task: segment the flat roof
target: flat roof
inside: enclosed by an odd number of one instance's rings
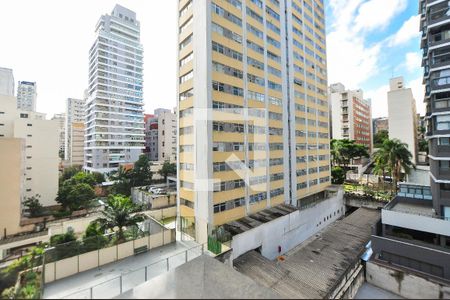
[[[232,268],[207,255],[202,255],[168,272],[154,278],[115,298],[118,299],[159,299],[163,298],[176,299],[261,299],[280,299],[281,297],[274,291],[257,283],[236,271]]]
[[[277,206],[265,209],[256,213],[242,218],[235,221],[230,222],[223,225],[226,230],[233,236],[242,233],[278,218],[289,214],[299,209],[298,208],[284,204],[282,204]]]
[[[365,246],[371,237],[371,228],[380,218],[380,211],[360,208],[349,216],[330,225],[317,234],[287,253],[284,261],[270,261],[257,252],[251,251],[234,260],[234,266],[241,273],[251,278],[256,282],[272,289],[284,298],[297,298],[312,299],[327,298],[328,294],[333,291],[335,286],[345,274],[347,270],[362,254],[365,250]]]

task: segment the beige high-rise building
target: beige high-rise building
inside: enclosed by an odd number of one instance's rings
[[[66,133],[65,129],[66,119],[66,114],[64,113],[59,113],[61,114],[56,114],[52,117],[51,121],[52,119],[58,123],[59,149],[59,156],[63,158],[65,147],[65,139]]]
[[[217,227],[267,208],[284,203],[300,206],[321,195],[330,184],[329,122],[328,115],[324,5],[321,0],[251,0],[218,0],[206,1],[180,0],[178,8],[179,23],[178,58],[179,76],[178,89],[179,143],[178,176],[179,210],[182,226],[200,242],[205,242],[208,235]]]
[[[4,138],[0,138],[0,165],[2,166],[0,169],[0,180],[1,184],[0,193],[0,239],[1,239],[7,236],[16,234],[21,231],[20,225],[21,213],[21,204],[24,197],[25,151],[25,140],[16,138]]]
[[[16,97],[0,96],[0,139],[5,138],[17,138],[25,140],[25,179],[23,187],[23,199],[39,194],[42,205],[47,206],[56,205],[55,199],[57,195],[58,187],[58,167],[59,163],[58,152],[59,146],[58,121],[45,120],[45,115],[40,113],[16,110]],[[5,155],[2,150],[1,155]],[[18,164],[17,168],[21,167]]]
[[[70,147],[70,156],[69,161],[70,165],[78,165],[82,166],[84,163],[84,137],[85,129],[84,122],[72,122],[71,129],[71,141],[69,145]]]
[[[85,100],[70,98],[68,98],[66,102],[66,111],[65,132],[64,159],[71,165],[75,165],[84,164],[84,153],[82,159],[79,158],[80,153],[78,152],[81,148],[84,152],[84,146],[79,144],[81,141],[84,145],[84,132],[81,136],[79,130],[81,127],[81,123],[85,123]],[[73,138],[72,134],[76,134],[77,136]],[[72,153],[72,150],[76,151],[78,153]]]

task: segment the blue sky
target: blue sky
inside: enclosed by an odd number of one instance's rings
[[[372,98],[373,117],[387,116],[387,95],[389,80],[392,76],[403,76],[407,87],[411,87],[420,113],[424,114],[422,77],[419,24],[418,7],[418,1],[398,0],[325,0],[327,15],[327,38],[329,83],[342,82],[346,87],[351,89],[362,88],[366,98]]]

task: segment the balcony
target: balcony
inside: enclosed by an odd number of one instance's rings
[[[431,87],[433,90],[437,90],[450,89],[450,76],[445,76],[441,77],[433,78],[431,81]]]
[[[430,8],[430,15],[428,19],[428,26],[429,28],[437,24],[443,24],[450,20],[450,9],[447,2],[445,0],[445,2]]]
[[[442,29],[438,32],[430,34],[429,37],[428,42],[430,47],[433,47],[444,44],[445,43],[450,42],[450,27],[449,29],[445,28],[446,29]]]

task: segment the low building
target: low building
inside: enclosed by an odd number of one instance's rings
[[[375,261],[385,262],[408,273],[412,272],[422,276],[446,280],[450,283],[450,218],[438,216],[433,208],[433,199],[430,186],[407,183],[401,183],[397,196],[387,205],[382,210],[382,218],[377,230],[372,237],[372,245]]]

